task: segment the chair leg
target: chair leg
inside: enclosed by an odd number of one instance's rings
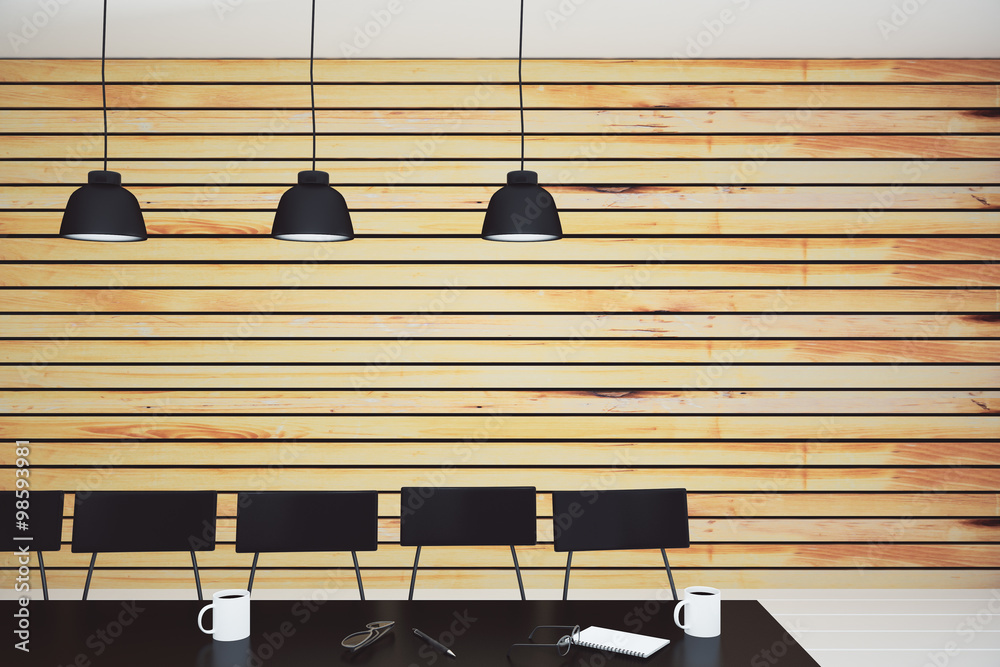
[[[674,580],[672,575],[672,571],[666,554],[665,549],[661,548],[661,552],[665,566],[668,575],[669,581],[671,587],[673,598],[675,601],[678,599],[675,585]]]
[[[48,592],[46,576],[43,556],[41,551],[36,552],[39,564],[40,573],[43,591],[44,600],[49,600],[49,596]]]
[[[526,600],[521,573],[518,562],[514,545],[510,545],[511,552],[517,576],[521,598],[522,600]]]
[[[83,600],[87,600],[88,593],[95,564],[97,555],[97,552],[93,552],[90,563],[83,593]]]
[[[419,545],[416,550],[416,551],[409,590],[408,600],[412,600],[413,596],[415,581],[421,549]]]
[[[258,561],[259,552],[255,552],[248,584],[248,592],[252,593],[253,582]]]
[[[364,592],[361,575],[358,560],[355,551],[351,551],[355,569],[358,586],[359,588],[360,598],[363,602],[365,599]]]
[[[191,556],[198,595],[198,600],[203,602],[203,594],[195,552],[194,549],[190,551]]]
[[[570,574],[572,558],[572,551],[568,552],[565,574],[563,594],[562,600],[567,600],[568,596],[568,587],[570,578]]]

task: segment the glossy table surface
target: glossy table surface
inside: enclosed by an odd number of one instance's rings
[[[722,601],[722,636],[710,639],[688,637],[672,623],[674,601],[372,601],[253,601],[251,605],[251,635],[246,641],[215,642],[197,628],[196,617],[205,601],[32,601],[29,606],[29,653],[14,649],[17,601],[0,601],[0,614],[9,626],[0,664],[54,667],[129,666],[261,667],[331,665],[341,664],[402,667],[519,665],[547,667],[600,667],[611,664],[685,667],[819,667],[816,663],[757,601]],[[525,642],[535,625],[596,625],[670,639],[671,643],[647,660],[577,647],[563,658],[552,648],[515,649],[508,660],[507,651],[512,643]],[[376,620],[396,620],[395,629],[370,646],[353,655],[340,646],[342,638]],[[436,652],[411,632],[415,626],[454,650],[455,660]],[[560,635],[555,632],[534,641],[553,641]]]

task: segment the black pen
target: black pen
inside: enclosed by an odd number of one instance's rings
[[[445,646],[421,631],[417,628],[413,628],[413,633],[425,641],[438,651],[447,655],[453,658],[457,657],[455,653]]]

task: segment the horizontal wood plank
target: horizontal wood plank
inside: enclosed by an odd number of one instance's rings
[[[74,468],[36,468],[31,471],[32,488],[38,490],[204,490],[227,491],[256,490],[343,490],[398,489],[407,485],[500,486],[530,485],[542,490],[623,488],[654,488],[682,484],[691,492],[708,491],[745,491],[775,493],[795,491],[848,492],[993,492],[1000,487],[1000,470],[993,468],[964,467],[914,468],[803,468],[799,467],[739,468],[630,468],[626,466],[597,468],[468,468],[435,466],[424,468],[299,468],[288,466],[188,469],[140,468],[113,468],[110,462],[102,467],[82,471]],[[13,478],[0,481],[0,491],[13,489]]]
[[[410,442],[380,442],[377,447],[359,447],[352,443],[237,442],[189,443],[181,441],[148,443],[75,441],[30,443],[31,461],[38,466],[138,466],[169,465],[177,460],[199,465],[237,466],[262,466],[278,460],[293,465],[379,465],[388,460],[407,465],[433,465],[443,460],[460,459],[464,465],[564,465],[568,459],[579,465],[713,465],[721,459],[732,465],[856,465],[863,466],[954,465],[995,465],[1000,446],[997,442],[865,442],[808,440],[785,442],[586,442],[492,442],[474,448],[462,443],[430,441]],[[862,497],[842,499],[779,498],[749,496],[736,498],[689,499],[692,515],[810,514],[814,515],[897,514],[931,515],[957,513],[948,507],[962,507],[964,515],[1000,515],[996,496],[956,500],[953,506],[947,498],[900,499],[882,498],[868,506]],[[381,515],[399,514],[399,495],[383,504]],[[540,497],[539,515],[552,515],[551,503]],[[236,515],[234,499],[226,506],[220,505],[220,515]],[[13,452],[0,453],[0,465],[13,465]]]
[[[712,364],[667,366],[561,365],[428,365],[402,366],[389,364],[284,366],[278,365],[125,365],[50,365],[44,362],[31,366],[0,366],[0,387],[37,389],[70,388],[170,388],[213,389],[288,388],[369,390],[381,388],[404,389],[492,388],[497,389],[570,389],[582,387],[618,391],[667,388],[703,389],[824,388],[932,389],[937,388],[990,389],[1000,387],[1000,365],[955,366],[783,365],[738,365],[733,356]],[[566,345],[565,354],[572,355],[572,346]]]
[[[974,109],[918,110],[879,109],[875,110],[827,109],[817,108],[806,111],[768,110],[700,110],[672,108],[597,110],[581,109],[525,110],[525,124],[532,134],[565,133],[592,134],[682,134],[725,133],[776,135],[840,133],[937,134],[994,133],[1000,131],[1000,121],[995,114]],[[440,134],[518,134],[520,129],[517,109],[461,109],[317,110],[316,132],[374,135],[384,133]],[[115,134],[202,133],[312,133],[311,115],[297,110],[193,109],[109,109],[108,131]],[[99,109],[10,109],[0,110],[0,132],[41,134],[56,133],[103,133],[103,112]]]
[[[308,274],[313,263],[373,261],[386,264],[422,261],[445,262],[580,262],[657,264],[683,262],[748,262],[752,261],[803,262],[827,261],[850,262],[979,261],[987,272],[1000,256],[1000,238],[984,237],[950,238],[882,238],[862,237],[840,238],[748,238],[739,240],[710,238],[565,238],[557,244],[533,243],[487,243],[478,238],[481,216],[470,212],[469,225],[476,237],[420,239],[394,238],[357,238],[347,243],[289,243],[271,239],[241,238],[166,238],[144,243],[89,243],[58,238],[8,238],[0,248],[0,261],[32,262],[43,256],[48,261],[129,261],[217,262],[238,261],[300,262]]]
[[[623,314],[609,315],[315,315],[183,315],[179,314],[145,315],[0,315],[0,331],[13,338],[50,338],[44,354],[55,355],[74,338],[217,338],[235,343],[250,338],[374,338],[409,344],[410,340],[446,337],[492,339],[521,338],[564,339],[564,344],[552,347],[559,360],[571,358],[580,340],[592,338],[626,339],[715,338],[905,338],[918,345],[921,340],[937,338],[1000,338],[1000,321],[995,314],[877,315],[806,315],[771,312],[761,315],[708,315],[694,314],[672,315]],[[387,351],[394,356],[393,346]]]
[[[587,414],[737,413],[741,414],[802,413],[833,413],[1000,414],[1000,391],[753,391],[725,392],[698,390],[670,391],[532,390],[465,390],[428,393],[423,390],[339,390],[197,391],[193,390],[11,391],[0,390],[0,414],[57,414],[61,413],[116,414],[207,414],[252,413],[257,414],[308,413],[323,414],[354,413],[377,414],[385,413],[514,414],[554,413]]]
[[[751,172],[755,164],[778,159],[912,159],[916,160],[1000,158],[1000,135],[974,135],[853,135],[837,136],[785,134],[767,137],[732,135],[709,136],[656,134],[648,136],[602,134],[598,135],[530,135],[526,137],[526,156],[530,167],[534,160],[653,159],[738,159],[750,161],[745,171]],[[395,160],[384,180],[406,178],[421,165],[435,160],[481,158],[515,160],[520,156],[520,142],[517,135],[429,135],[322,136],[317,137],[317,155],[320,160],[370,159]],[[309,136],[276,134],[271,128],[244,135],[111,135],[108,142],[110,159],[157,159],[294,160],[288,181],[293,183],[294,173],[310,163],[312,144]],[[79,160],[98,160],[103,156],[103,142],[98,135],[6,135],[0,147],[0,159],[54,159],[67,161],[67,168],[73,168]],[[555,182],[561,174],[541,173],[541,182]],[[123,167],[123,183],[134,181]]]
[[[745,186],[735,188],[724,186],[674,186],[662,185],[610,186],[554,185],[547,188],[559,209],[775,209],[796,209],[803,208],[865,210],[889,207],[896,209],[1000,209],[1000,187],[982,186],[930,186],[897,184],[890,187],[868,186]],[[348,186],[338,187],[352,209],[485,209],[496,188],[488,186],[441,186],[430,189],[419,186],[386,185]],[[192,209],[275,209],[286,188],[279,186],[136,186],[128,187],[143,208],[181,210]],[[15,209],[62,209],[75,188],[68,186],[6,186],[0,196],[0,207]]]
[[[522,64],[524,81],[639,82],[929,82],[992,82],[1000,78],[1000,67],[995,59],[809,59],[667,59],[525,59]],[[266,82],[309,81],[309,60],[297,59],[107,59],[106,74],[108,81],[143,82]],[[423,60],[375,59],[317,59],[314,70],[316,80],[326,82],[442,82],[517,81],[517,60],[508,59],[451,59]],[[100,82],[100,60],[91,59],[0,59],[0,82]]]
[[[596,184],[660,184],[669,183],[727,185],[780,184],[867,184],[904,183],[913,185],[991,183],[1000,182],[1000,161],[927,160],[916,163],[901,161],[749,161],[727,160],[686,161],[564,160],[534,160],[532,168],[539,173],[555,176],[554,180]],[[343,160],[319,162],[318,168],[330,172],[340,184],[370,184],[388,181],[395,186],[416,185],[487,184],[497,187],[503,185],[506,172],[520,168],[516,160],[458,160],[403,163]],[[114,165],[134,184],[188,184],[206,187],[259,184],[287,185],[294,176],[293,166],[286,161],[130,161]],[[0,183],[39,185],[52,183],[81,184],[87,179],[83,162],[24,160],[0,161]],[[94,160],[92,167],[100,170],[102,164]]]
[[[870,235],[914,236],[951,234],[957,229],[968,235],[1000,234],[1000,211],[986,210],[930,211],[890,210],[873,213],[840,210],[822,211],[690,211],[617,209],[596,211],[565,210],[560,212],[561,223],[575,234],[652,235],[695,235],[774,234],[794,236],[805,234],[865,236]],[[203,209],[178,211],[144,210],[144,220],[150,234],[224,234],[229,235],[270,234],[274,217],[273,211],[221,211]],[[434,234],[475,235],[480,231],[479,221],[465,211],[412,211],[396,209],[387,211],[355,210],[350,213],[357,233],[401,236]],[[57,230],[61,219],[57,211],[0,211],[0,232],[12,234],[50,234]],[[932,267],[882,267],[878,265],[824,268],[799,265],[793,269],[805,279],[820,274],[838,272],[838,281],[826,283],[832,286],[850,286],[854,280],[882,271],[935,271]],[[671,269],[679,277],[688,272],[725,271],[725,267],[686,266]],[[752,269],[736,266],[733,270],[765,276],[780,268],[756,266]],[[953,273],[959,281],[965,278],[962,267],[938,268],[939,280]],[[570,280],[572,270],[601,271],[607,268],[562,266],[557,270]],[[475,275],[490,268],[465,264],[462,275]],[[388,274],[380,284],[389,286],[400,283],[384,282],[395,277]],[[646,270],[657,271],[657,266],[644,262]],[[988,265],[979,267],[984,273],[997,268]],[[338,285],[349,279],[347,275],[338,277]],[[436,268],[428,265],[420,270],[431,272]],[[268,271],[268,266],[257,266],[256,271]],[[413,284],[409,278],[402,278],[402,284]],[[226,271],[238,271],[239,267],[227,267]],[[128,170],[120,165],[110,165],[114,168]],[[349,267],[352,272],[365,268]]]
[[[55,290],[0,289],[0,311],[9,312],[310,312],[319,309],[325,313],[349,312],[402,313],[423,311],[426,304],[442,303],[433,310],[443,313],[602,312],[662,313],[667,312],[822,312],[916,312],[947,313],[1000,311],[1000,290],[987,288],[922,290],[916,289],[741,289],[597,290],[573,289],[516,290],[451,288],[445,295],[440,289],[408,289],[320,290],[293,287],[249,290],[234,289],[148,290],[121,288],[94,290],[59,289]]]
[[[236,264],[201,264],[195,273],[186,264],[0,264],[0,287],[114,288],[215,287],[273,286],[278,287],[336,287],[340,288],[409,286],[414,287],[439,287],[451,284],[466,287],[608,287],[623,290],[643,288],[720,287],[987,287],[1000,284],[1000,267],[996,263],[962,264],[701,264],[642,263],[598,264],[544,264],[516,267],[500,264],[397,265],[345,264],[302,265],[292,262],[285,264],[248,265]]]
[[[896,416],[838,415],[834,416],[702,415],[502,415],[338,415],[314,416],[199,415],[189,416],[98,416],[0,415],[0,435],[9,439],[250,439],[340,439],[362,441],[390,439],[452,439],[473,442],[509,439],[751,439],[792,438],[858,439],[907,438],[939,439],[1000,437],[1000,421],[990,416]]]
[[[337,363],[386,365],[422,363],[457,363],[474,364],[488,362],[523,363],[636,363],[651,364],[674,363],[893,363],[976,363],[1000,357],[1000,340],[774,340],[763,338],[752,340],[621,339],[617,340],[574,339],[571,346],[555,345],[548,341],[506,339],[501,346],[495,340],[410,340],[396,344],[380,340],[321,340],[299,339],[292,346],[285,340],[158,340],[154,338],[116,339],[68,342],[64,340],[4,340],[0,348],[0,363],[26,365],[26,372],[35,372],[52,363],[136,363],[151,364],[184,362],[204,364],[291,363]]]
[[[1000,78],[996,59],[850,59],[801,60],[797,59],[669,59],[524,59],[523,74],[525,81],[736,82],[992,82]],[[271,82],[308,81],[308,59],[107,59],[106,74],[108,81]],[[367,59],[316,59],[315,80],[328,82],[407,81],[431,82],[496,80],[517,81],[516,61],[509,59],[455,59],[423,60]],[[100,60],[91,59],[0,59],[0,82],[50,81],[55,82],[91,82],[100,80]]]
[[[754,108],[805,109],[818,107],[861,108],[997,108],[1000,88],[996,83],[958,84],[850,84],[827,85],[743,84],[589,84],[559,83],[541,84],[526,82],[523,89],[525,108]],[[518,108],[518,84],[487,81],[463,84],[362,84],[317,82],[315,94],[317,108]],[[263,83],[251,86],[223,83],[208,85],[157,83],[153,74],[148,81],[135,84],[111,84],[107,86],[107,106],[115,108],[310,108],[309,83],[277,85]],[[44,107],[101,107],[101,86],[92,84],[0,83],[0,108]]]

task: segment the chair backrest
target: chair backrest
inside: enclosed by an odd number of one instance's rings
[[[401,546],[468,546],[491,545],[534,545],[536,541],[536,487],[402,487],[401,492],[400,541]]]
[[[687,506],[686,488],[669,489],[560,491],[553,492],[554,549],[558,552],[574,551],[661,548],[686,548],[690,546]]]
[[[378,500],[376,491],[278,491],[274,492],[242,492],[238,494],[236,552],[304,552],[327,551],[377,551]]]
[[[0,492],[0,511],[3,518],[0,522],[0,551],[16,551],[26,546],[32,551],[60,551],[61,541],[64,495],[63,491],[30,491],[27,498],[18,498],[15,491]],[[24,511],[28,518],[24,520],[28,530],[19,530],[16,515],[17,511]],[[31,536],[32,540],[15,539]],[[18,502],[22,503],[19,509]]]
[[[213,491],[101,491],[77,495],[74,514],[72,552],[210,551],[215,549],[217,493]]]

